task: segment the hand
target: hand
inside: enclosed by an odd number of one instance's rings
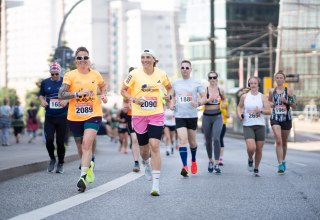
[[[136,103],[140,105],[144,103],[146,100],[147,99],[143,96],[135,100],[138,101]]]
[[[257,116],[260,117],[260,110],[256,105],[256,107],[255,111]]]
[[[287,100],[285,97],[281,96],[280,99],[280,101],[284,103],[285,104],[287,104],[288,101]]]
[[[48,104],[45,100],[42,100],[40,103],[41,106],[45,108],[49,105]]]
[[[68,100],[60,100],[59,103],[62,107],[64,107],[68,104]]]
[[[78,96],[84,96],[84,95],[88,96],[89,94],[89,90],[85,89],[84,89],[78,93]]]
[[[170,108],[171,110],[175,110],[175,104],[172,102],[170,102]]]
[[[171,101],[170,100],[170,95],[165,94],[163,97],[163,99],[167,102]]]
[[[196,102],[191,101],[190,104],[193,106],[191,107],[197,108],[198,107],[198,103]]]
[[[107,103],[108,99],[106,95],[102,94],[100,97],[104,104]]]

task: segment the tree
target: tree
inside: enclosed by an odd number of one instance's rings
[[[14,105],[15,101],[19,99],[18,97],[15,89],[3,87],[3,88],[0,89],[0,98],[1,104],[2,106],[2,102],[4,98],[9,98],[9,100],[10,106]]]

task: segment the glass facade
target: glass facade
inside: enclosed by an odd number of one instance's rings
[[[302,1],[294,0],[282,0],[280,7],[280,16],[278,32],[277,68],[277,69],[282,70],[287,74],[299,74],[299,83],[289,83],[289,87],[293,88],[298,98],[299,103],[298,110],[303,110],[303,106],[313,103],[319,106],[320,104],[320,99],[317,91],[320,85],[320,33],[320,2],[317,0],[306,0]]]

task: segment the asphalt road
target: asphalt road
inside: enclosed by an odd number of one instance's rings
[[[0,211],[0,219],[7,219],[15,217],[21,219],[115,219],[248,219],[320,219],[320,153],[292,150],[288,150],[287,163],[288,169],[285,175],[279,176],[276,172],[276,157],[273,145],[265,144],[262,162],[260,167],[261,177],[253,177],[251,173],[247,171],[247,158],[245,144],[242,139],[225,138],[225,164],[222,168],[222,175],[218,176],[207,172],[207,157],[203,137],[200,133],[198,137],[198,149],[197,159],[199,166],[199,173],[186,178],[180,177],[181,161],[178,152],[166,157],[163,145],[162,150],[162,167],[160,185],[160,197],[150,197],[151,183],[144,178],[143,173],[136,174],[131,172],[133,163],[131,154],[125,154],[117,152],[117,144],[108,142],[106,137],[99,137],[95,171],[96,179],[94,183],[89,185],[85,193],[78,194],[76,184],[80,173],[78,169],[79,161],[70,162],[65,164],[65,174],[48,173],[44,170],[15,178],[0,183],[1,202]]]

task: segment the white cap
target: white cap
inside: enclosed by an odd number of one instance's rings
[[[144,49],[141,54],[141,55],[146,54],[148,54],[151,55],[155,60],[156,58],[155,52],[151,49]]]

